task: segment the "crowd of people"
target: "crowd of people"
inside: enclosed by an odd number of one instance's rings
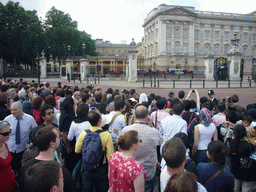
[[[208,95],[200,97],[197,90],[190,90],[187,94],[181,90],[177,96],[171,91],[168,95],[138,94],[135,89],[123,90],[109,88],[103,91],[100,87],[95,87],[91,84],[85,87],[62,85],[59,81],[56,86],[46,82],[39,85],[35,82],[14,81],[10,79],[8,81],[0,80],[0,190],[5,192],[64,191],[72,192],[79,191],[89,192],[122,191],[150,192],[157,191],[165,192],[178,191],[227,191],[244,192],[256,190],[256,130],[256,103],[243,106],[239,104],[239,96],[234,94],[224,100],[215,98],[213,89],[208,91]],[[159,178],[159,187],[157,190],[156,183]],[[189,99],[193,93],[196,99]]]

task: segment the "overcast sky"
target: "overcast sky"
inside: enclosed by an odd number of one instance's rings
[[[119,43],[123,40],[130,43],[133,37],[136,43],[140,42],[143,36],[143,29],[142,25],[147,15],[152,9],[157,7],[161,4],[171,5],[192,6],[197,10],[221,12],[238,13],[248,13],[256,11],[256,1],[248,0],[239,1],[237,0],[216,0],[212,1],[204,0],[107,0],[73,0],[69,1],[59,0],[13,0],[21,3],[19,4],[27,10],[37,10],[39,17],[44,18],[47,11],[53,6],[66,13],[70,14],[71,18],[78,22],[78,29],[86,32],[91,35],[92,39],[102,39],[105,41],[109,41],[112,43]],[[0,2],[6,4],[9,0],[0,0]]]

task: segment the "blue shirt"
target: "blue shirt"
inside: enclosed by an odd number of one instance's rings
[[[12,132],[10,136],[9,141],[7,141],[8,147],[10,152],[15,153],[19,153],[25,150],[29,141],[29,134],[31,130],[32,129],[38,126],[35,120],[32,116],[25,113],[24,113],[20,120],[20,136],[21,140],[20,144],[17,145],[16,142],[16,137],[15,139],[17,122],[18,121],[12,114],[8,116],[3,120],[7,121],[10,125],[11,130],[12,128]]]
[[[211,180],[205,187],[206,188],[208,192],[219,192],[217,191],[233,192],[234,190],[234,186],[235,178],[233,174],[226,170],[225,171],[221,173]],[[210,163],[199,163],[196,170],[197,172],[198,179],[201,184],[203,184],[218,171],[220,170],[220,166]]]

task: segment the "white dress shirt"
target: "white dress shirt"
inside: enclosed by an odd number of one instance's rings
[[[173,114],[175,115],[165,117],[161,122],[161,125],[159,131],[162,136],[163,134],[164,142],[161,146],[160,152],[161,150],[162,152],[162,148],[165,143],[165,142],[174,137],[174,135],[180,132],[185,132],[183,133],[187,134],[187,123],[181,116],[177,115]]]
[[[113,132],[113,129],[116,128],[117,128],[120,134],[121,131],[126,125],[125,119],[123,115],[118,115],[113,122],[109,127],[109,132]],[[110,112],[110,115],[114,115],[116,112],[117,111],[114,111]]]
[[[13,153],[19,153],[25,150],[29,141],[29,134],[32,129],[38,126],[35,120],[31,115],[24,113],[20,120],[20,144],[17,145],[16,142],[16,128],[18,120],[11,114],[4,119],[6,121],[10,124],[10,128],[12,129],[12,132],[10,136],[9,141],[7,141],[8,147],[10,152]]]

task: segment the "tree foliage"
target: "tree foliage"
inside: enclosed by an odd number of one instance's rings
[[[81,56],[83,53],[82,44],[86,42],[86,55],[90,55],[94,56],[97,55],[96,51],[95,44],[91,38],[91,36],[84,31],[80,31],[77,29],[78,23],[72,20],[71,16],[53,7],[47,12],[45,21],[40,21],[35,10],[27,10],[27,11],[17,3],[10,1],[5,5],[0,2],[0,56],[10,63],[14,65],[16,69],[17,64],[24,63],[34,66],[36,57],[43,49],[46,53],[46,57],[50,55],[61,57],[67,57],[68,53],[67,45],[71,45],[71,55]]]

